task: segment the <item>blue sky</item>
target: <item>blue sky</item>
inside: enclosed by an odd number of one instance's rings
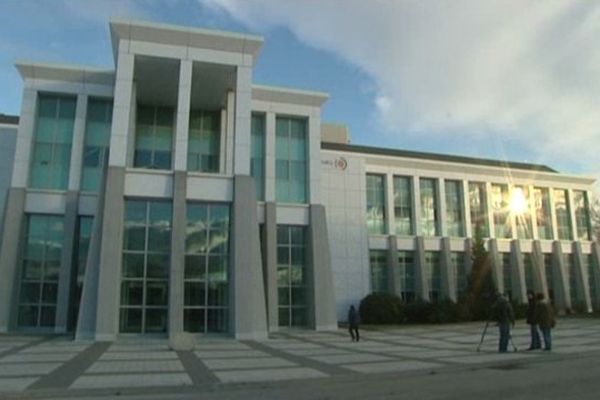
[[[600,50],[596,43],[600,33],[600,4],[595,2],[550,0],[456,0],[400,1],[320,0],[287,1],[271,0],[3,0],[0,4],[0,113],[19,114],[21,81],[12,63],[19,59],[85,64],[107,67],[113,66],[108,30],[108,18],[125,16],[153,21],[255,33],[266,38],[254,71],[254,82],[325,91],[331,95],[323,110],[323,120],[348,124],[353,143],[521,161],[547,164],[564,172],[600,176],[600,168],[596,161],[600,148]]]

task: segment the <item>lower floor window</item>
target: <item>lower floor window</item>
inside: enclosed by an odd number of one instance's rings
[[[305,227],[299,226],[291,226],[283,225],[277,227],[277,264],[278,308],[279,326],[305,326],[308,324],[307,308],[307,283],[306,252],[306,236]]]

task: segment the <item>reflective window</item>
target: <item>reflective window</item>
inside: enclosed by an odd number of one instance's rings
[[[184,279],[184,332],[228,332],[229,257],[230,207],[226,204],[210,203],[187,203],[187,212]]]
[[[307,306],[308,302],[307,297],[307,280],[306,241],[306,228],[302,226],[295,226],[279,225],[277,228],[277,267],[279,326],[306,326],[308,323]]]
[[[545,274],[548,291],[548,297],[552,304],[554,304],[555,298],[554,293],[555,293],[554,289],[555,285],[553,265],[553,254],[544,254],[544,264]]]
[[[523,253],[522,255],[524,270],[525,277],[526,291],[530,291],[535,293],[534,282],[533,261],[532,254],[528,253]]]
[[[187,169],[190,171],[195,171],[211,173],[215,173],[219,171],[220,148],[220,111],[191,110],[190,113],[189,127]]]
[[[94,99],[90,99],[88,103],[84,144],[81,183],[81,191],[98,192],[104,170],[108,165],[113,105],[111,100]]]
[[[371,282],[371,289],[372,293],[389,293],[389,277],[387,263],[387,251],[383,250],[370,250],[370,260]]]
[[[457,292],[457,298],[461,298],[465,295],[467,288],[467,277],[465,261],[464,252],[451,252],[450,255],[452,264],[454,268],[455,273],[455,277]]]
[[[296,203],[306,203],[307,199],[307,120],[300,118],[276,117],[276,199],[279,202]]]
[[[431,251],[425,251],[425,273],[429,283],[429,294],[430,302],[437,303],[441,298],[441,268],[440,261],[439,252]]]
[[[502,258],[503,278],[504,289],[504,293],[508,298],[512,300],[513,276],[512,270],[511,255],[510,253],[502,253],[501,258]]]
[[[367,223],[368,233],[373,234],[385,234],[386,230],[385,229],[386,225],[385,221],[386,215],[385,207],[384,184],[384,176],[382,175],[367,174],[366,178],[367,212]]]
[[[578,239],[591,240],[591,230],[589,212],[589,205],[587,195],[587,193],[583,191],[573,191],[573,197],[575,216],[577,231]]]
[[[77,322],[79,306],[84,282],[87,259],[89,251],[90,241],[92,233],[93,217],[89,216],[80,216],[78,221],[77,238],[74,261],[75,259],[74,271],[75,275],[75,293],[72,293],[72,303],[73,317],[74,319],[73,323],[75,326]]]
[[[174,113],[173,108],[138,105],[137,112],[137,116],[134,159],[134,167],[167,170],[171,169],[172,142],[174,125]]]
[[[63,216],[37,215],[31,214],[27,215],[26,232],[24,239],[19,299],[18,323],[19,327],[53,327],[55,322],[59,277],[63,244],[64,230]]]
[[[444,184],[445,186],[446,214],[446,219],[448,236],[453,237],[461,237],[465,235],[463,220],[464,220],[463,205],[461,193],[462,182],[450,180],[446,180]]]
[[[483,237],[489,237],[489,231],[487,213],[487,205],[485,183],[469,182],[469,198],[471,222],[472,234],[474,237],[479,230]]]
[[[599,291],[596,282],[597,275],[598,271],[598,267],[595,263],[592,254],[583,254],[583,258],[584,268],[586,268],[588,273],[588,284],[590,292],[590,297],[593,309],[596,311],[600,308],[600,300]]]
[[[251,129],[251,149],[250,172],[255,181],[257,198],[259,200],[264,200],[265,184],[265,114],[252,114]]]
[[[30,187],[34,188],[63,190],[67,189],[69,173],[74,122],[75,118],[76,99],[74,98],[40,95],[38,102],[37,119],[31,160]]]
[[[571,303],[571,307],[574,308],[578,305],[579,301],[579,297],[577,281],[577,277],[576,264],[574,258],[574,254],[563,254],[564,268],[567,274],[568,280],[570,297]]]
[[[518,239],[529,239],[533,238],[530,201],[530,195],[528,187],[520,186],[516,186],[513,188],[512,203],[513,213],[515,214],[517,234]]]
[[[399,235],[413,235],[412,226],[412,201],[411,178],[407,177],[394,176],[393,179],[394,189],[395,232]]]
[[[422,236],[438,236],[438,219],[437,210],[438,206],[437,202],[436,185],[436,179],[422,178],[420,180],[420,191],[421,213],[421,220]]]
[[[398,262],[400,270],[401,294],[403,301],[407,303],[415,301],[416,297],[414,252],[410,251],[398,251]]]
[[[121,274],[120,325],[120,331],[126,333],[162,333],[167,331],[168,301],[168,290],[170,262],[171,229],[172,207],[169,202],[134,200],[126,200],[125,205],[125,214],[122,270]]]
[[[491,199],[492,203],[491,205],[493,213],[495,236],[497,238],[512,238],[511,228],[508,185],[492,184],[491,189]]]
[[[534,204],[535,208],[538,234],[539,239],[552,239],[553,235],[552,230],[551,210],[549,192],[547,188],[536,188],[534,190]]]
[[[570,206],[568,200],[568,195],[566,190],[558,189],[554,189],[554,198],[555,210],[557,222],[558,238],[562,240],[572,240],[571,228],[570,211]]]

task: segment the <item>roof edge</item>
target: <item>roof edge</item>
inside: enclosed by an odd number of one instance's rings
[[[252,99],[259,100],[299,104],[319,107],[330,98],[329,94],[324,92],[299,89],[286,87],[257,84],[252,84]]]

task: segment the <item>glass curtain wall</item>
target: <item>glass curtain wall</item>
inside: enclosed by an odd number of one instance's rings
[[[137,106],[137,116],[134,161],[134,167],[165,170],[171,169],[172,149],[172,143],[174,124],[174,112],[173,108],[141,105]]]
[[[439,252],[435,251],[426,251],[425,253],[426,275],[428,279],[429,283],[429,298],[431,303],[437,303],[441,298],[441,269]]]
[[[504,294],[512,301],[512,293],[513,281],[512,272],[511,253],[502,253],[502,262],[503,274]]]
[[[591,240],[591,230],[589,212],[589,205],[587,195],[587,193],[583,191],[573,191],[573,197],[575,216],[577,231],[578,239],[585,240]]]
[[[265,131],[266,127],[264,114],[252,114],[251,127],[251,150],[250,171],[250,175],[254,178],[256,187],[257,200],[264,200],[265,184]]]
[[[395,176],[393,177],[394,191],[394,201],[395,223],[395,233],[398,235],[402,235],[409,236],[413,234],[412,223],[412,201],[411,178],[407,177]]]
[[[568,200],[568,191],[561,189],[554,189],[554,200],[557,223],[558,238],[561,240],[572,240],[571,228],[570,211],[570,206]]]
[[[533,237],[532,226],[531,212],[530,201],[530,195],[528,187],[519,186],[515,186],[513,189],[515,193],[515,196],[523,201],[523,208],[520,212],[515,215],[516,221],[517,237],[520,239],[530,239]]]
[[[455,273],[455,277],[457,292],[457,298],[462,298],[466,294],[467,286],[467,277],[465,261],[464,252],[451,252],[450,254],[451,264],[453,265]]]
[[[164,333],[167,329],[168,303],[168,292],[170,257],[172,206],[170,202],[166,202],[139,200],[125,200],[125,210],[123,260],[121,283],[120,331],[124,333]]]
[[[579,297],[577,283],[577,279],[576,264],[574,258],[574,254],[563,254],[564,267],[568,277],[569,290],[571,303],[571,308],[576,308],[579,304]]]
[[[491,184],[491,196],[495,235],[496,238],[512,238],[511,228],[508,185],[496,184]]]
[[[367,180],[366,186],[367,192],[367,223],[368,233],[373,234],[385,234],[385,229],[386,225],[385,221],[386,215],[384,189],[384,176],[382,175],[367,174],[366,178]]]
[[[187,203],[187,216],[186,229],[184,283],[184,331],[205,333],[214,332],[228,332],[229,254],[230,209],[228,204],[210,203]]]
[[[436,180],[428,178],[420,178],[420,191],[421,213],[421,220],[422,236],[439,236],[438,227],[438,215],[437,211],[438,207],[436,189]]]
[[[92,232],[93,217],[89,216],[80,216],[78,220],[77,237],[75,252],[75,263],[73,267],[74,269],[74,290],[71,295],[72,297],[71,303],[73,326],[76,326],[77,322],[80,301],[84,282],[86,266]]]
[[[445,186],[446,211],[447,233],[449,237],[461,237],[465,236],[464,224],[463,223],[464,217],[463,212],[461,191],[462,183],[461,181],[446,180],[444,184]]]
[[[474,237],[479,229],[483,237],[489,237],[489,231],[487,213],[487,207],[485,183],[469,182],[469,192],[470,211],[472,231]]]
[[[38,102],[37,119],[34,137],[29,186],[32,188],[62,190],[67,190],[68,182],[76,104],[76,99],[71,97],[62,97],[46,95],[40,95]]]
[[[83,167],[81,179],[81,190],[89,192],[98,192],[101,183],[103,172],[108,165],[111,129],[113,104],[111,100],[97,99],[90,99],[88,103],[86,127],[84,143],[83,163]]]
[[[276,199],[278,202],[295,203],[306,203],[307,199],[307,120],[302,118],[278,117],[276,119]]]
[[[524,253],[522,254],[524,269],[526,287],[526,291],[531,291],[535,293],[534,283],[533,260],[531,253]]]
[[[219,172],[220,151],[220,111],[191,110],[189,124],[188,152],[187,167],[188,171],[195,171],[209,173],[215,173]]]
[[[63,216],[57,216],[29,214],[27,216],[23,250],[23,256],[19,298],[18,323],[19,327],[54,327],[55,322],[59,277],[63,245],[64,229]]]
[[[548,188],[540,188],[536,187],[534,190],[534,201],[536,216],[538,235],[539,239],[552,239],[553,234],[552,229],[552,225],[551,210],[549,192]]]
[[[414,252],[410,251],[398,251],[398,264],[400,269],[401,289],[401,296],[404,302],[407,303],[414,302],[416,298],[416,286],[415,269]]]
[[[389,277],[387,265],[387,251],[383,250],[370,250],[370,260],[371,282],[372,293],[389,293]]]
[[[279,225],[277,228],[277,266],[278,296],[279,326],[308,326],[307,292],[306,235],[306,228],[302,226],[297,226]]]

